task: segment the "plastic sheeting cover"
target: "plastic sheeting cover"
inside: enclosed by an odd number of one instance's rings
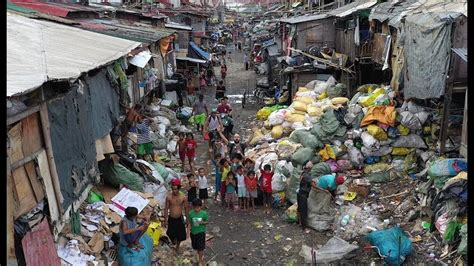
[[[83,73],[99,67],[125,55],[140,44],[140,43],[91,32],[55,23],[27,18],[22,16],[7,13],[7,96],[24,93],[37,88],[49,80],[73,79],[79,77]]]
[[[438,98],[444,94],[445,88],[445,83],[449,65],[452,23],[431,14],[418,14],[408,16],[404,25],[405,33],[405,61],[406,67],[404,77],[405,98],[416,98],[421,99]]]

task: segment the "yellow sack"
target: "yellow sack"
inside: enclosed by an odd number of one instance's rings
[[[364,172],[365,174],[369,174],[382,171],[388,171],[391,167],[392,166],[386,163],[380,162],[370,165],[365,165],[364,168]]]
[[[314,99],[310,97],[298,97],[294,100],[297,101],[307,104],[307,105],[313,103],[314,101]]]
[[[394,147],[391,154],[395,156],[404,156],[408,154],[412,151],[412,149],[400,147]]]
[[[375,137],[376,139],[381,140],[387,140],[388,138],[387,133],[381,128],[375,125],[372,124],[367,127],[367,129],[368,133]]]
[[[272,110],[271,109],[267,107],[264,107],[262,108],[258,111],[256,115],[257,117],[257,119],[262,120],[266,120],[268,117],[272,112]]]
[[[297,212],[298,207],[297,203],[295,203],[287,209],[286,213],[288,220],[288,221],[293,222],[297,222],[298,220],[298,210]]]
[[[302,115],[304,116],[306,113],[307,112],[295,110],[291,113],[295,114]]]
[[[318,100],[322,100],[328,97],[327,93],[325,92],[324,92],[317,97]]]
[[[266,120],[263,125],[265,129],[272,129],[272,126],[268,120]]]
[[[255,129],[252,138],[250,141],[250,145],[255,145],[263,136],[263,134],[260,129]]]
[[[300,111],[306,112],[307,108],[307,104],[303,102],[298,101],[294,101],[292,105],[295,110]]]
[[[154,246],[158,246],[160,237],[162,233],[162,229],[161,224],[160,222],[151,222],[146,232],[152,239],[153,240],[153,244]]]
[[[309,89],[305,87],[299,87],[298,90],[298,92],[305,92],[309,91]]]
[[[307,113],[311,116],[321,116],[323,112],[323,109],[319,107],[311,106],[310,105],[307,109]]]
[[[348,102],[349,100],[348,98],[344,97],[336,97],[332,99],[331,98],[331,103],[334,105],[340,104],[344,104]]]
[[[281,138],[283,134],[283,130],[284,130],[282,126],[280,125],[276,125],[276,127],[275,125],[271,131],[271,134],[272,138],[277,139]]]
[[[369,107],[369,106],[373,105],[374,101],[378,98],[377,97],[384,93],[386,91],[382,88],[377,88],[370,96],[366,97],[361,100],[360,99],[360,104],[365,107]]]
[[[330,159],[336,159],[336,157],[335,153],[333,149],[330,145],[327,144],[326,143],[324,148],[320,150],[319,155],[321,156],[324,161],[326,161]]]
[[[290,113],[292,114],[286,115],[285,120],[288,122],[301,122],[305,121],[305,116],[300,114]]]
[[[410,129],[400,124],[401,125],[397,126],[398,131],[399,131],[402,136],[406,136],[410,133]]]

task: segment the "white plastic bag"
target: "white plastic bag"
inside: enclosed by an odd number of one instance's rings
[[[285,116],[286,110],[282,111],[280,110],[276,110],[269,115],[268,120],[270,124],[270,125],[274,126],[275,125],[281,125],[285,120]]]
[[[379,141],[378,141],[371,135],[367,132],[363,132],[361,135],[361,140],[362,138],[363,144],[364,146],[369,149],[378,149],[380,145]]]

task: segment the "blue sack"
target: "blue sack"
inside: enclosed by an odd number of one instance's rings
[[[143,249],[137,250],[131,249],[125,246],[119,244],[118,251],[118,260],[120,266],[150,266],[151,264],[153,248],[153,241],[148,234],[145,233],[140,239],[139,243],[145,247]]]
[[[381,161],[381,157],[377,156],[370,156],[366,157],[366,158],[364,162],[367,164],[373,164],[377,163]]]
[[[372,232],[366,237],[372,245],[378,247],[381,255],[385,257],[385,261],[390,265],[401,265],[404,261],[407,255],[411,253],[413,249],[411,241],[405,232],[400,229],[400,227],[393,227],[393,228],[377,231]]]

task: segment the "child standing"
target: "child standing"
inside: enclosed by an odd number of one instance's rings
[[[235,204],[237,195],[236,192],[236,182],[234,176],[235,175],[231,172],[230,171],[226,179],[226,194],[225,194],[227,205],[228,208],[233,209]]]
[[[197,183],[196,181],[193,173],[189,173],[188,175],[187,173],[188,184],[186,188],[187,192],[188,190],[188,196],[187,194],[189,204],[191,207],[192,202],[197,198]]]
[[[222,175],[219,163],[222,157],[221,158],[221,154],[217,153],[212,161],[212,163],[215,169],[215,190],[214,199],[215,203],[217,201],[217,197],[220,192],[221,188]]]
[[[195,199],[193,202],[193,209],[189,213],[187,221],[188,227],[187,227],[190,232],[190,236],[191,240],[192,248],[197,251],[198,257],[198,265],[204,265],[204,251],[206,243],[206,226],[208,223],[209,219],[208,215],[206,211],[202,210],[202,201],[199,199]]]
[[[238,197],[239,205],[240,209],[247,210],[247,204],[248,206],[247,197],[247,193],[245,183],[244,169],[242,165],[237,168],[236,174],[238,193]]]
[[[179,132],[178,135],[179,138],[177,142],[176,147],[175,149],[178,151],[179,157],[181,161],[181,171],[184,172],[185,170],[185,166],[186,148],[186,142],[185,133],[183,132]]]
[[[192,133],[187,133],[186,136],[187,136],[186,141],[186,156],[188,157],[188,161],[190,165],[190,169],[193,174],[194,172],[194,160],[196,155],[196,151],[197,145],[196,141],[195,141]]]
[[[199,175],[198,176],[199,196],[199,199],[201,199],[203,204],[203,208],[207,209],[206,204],[208,197],[208,183],[206,175],[205,177],[205,172],[204,168],[200,168],[198,171]]]
[[[245,183],[247,191],[247,209],[249,209],[249,205],[252,205],[252,209],[255,210],[255,200],[258,196],[257,187],[257,180],[256,176],[255,171],[251,170],[250,171],[249,170],[245,179]]]
[[[228,160],[224,158],[220,161],[222,177],[221,180],[221,197],[223,201],[223,205],[224,203],[224,201],[226,192],[226,188],[227,184],[226,181],[229,174],[230,172],[231,174],[231,168]]]
[[[271,170],[271,166],[267,163],[263,168],[263,170],[261,167],[263,163],[263,160],[259,167],[261,172],[262,188],[263,195],[263,199],[265,211],[266,214],[269,214],[271,210],[272,196],[272,186],[271,186],[273,174],[275,174]]]

